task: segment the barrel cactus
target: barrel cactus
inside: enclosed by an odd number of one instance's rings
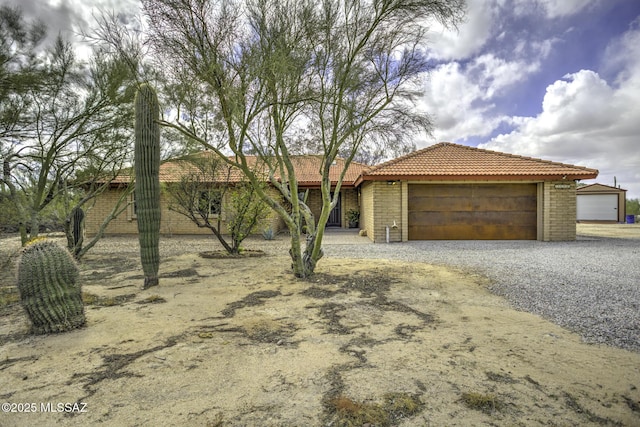
[[[135,172],[135,191],[136,209],[140,248],[141,261],[145,278],[143,289],[158,285],[159,258],[160,204],[160,184],[159,180],[160,152],[159,106],[156,94],[152,87],[147,84],[142,84],[137,91],[135,101],[135,150],[134,154]]]
[[[84,306],[81,293],[81,288],[78,282],[79,270],[74,259],[68,251],[53,241],[41,240],[29,244],[22,250],[18,265],[18,286],[21,302],[32,324],[32,332],[37,334],[56,333],[70,330],[81,327],[85,324]]]

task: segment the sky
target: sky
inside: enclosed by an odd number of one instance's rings
[[[444,141],[514,154],[539,158],[598,169],[600,173],[597,179],[582,182],[589,184],[596,182],[627,189],[627,198],[640,198],[640,0],[467,0],[466,20],[454,31],[432,25],[428,46],[432,68],[426,83],[422,105],[435,122],[432,136],[417,142],[420,148]],[[70,37],[79,29],[90,27],[98,10],[112,10],[118,12],[136,12],[137,0],[0,0],[4,4],[20,5],[26,17],[43,17],[54,36],[59,31]]]

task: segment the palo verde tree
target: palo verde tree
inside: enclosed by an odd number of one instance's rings
[[[40,21],[26,22],[20,10],[3,4],[0,8],[0,143],[4,146],[9,140],[23,137],[29,123],[28,114],[31,99],[26,94],[35,86],[39,86],[42,82],[42,61],[35,52],[40,49],[46,34],[46,26]]]
[[[258,195],[256,189],[250,185],[240,172],[211,152],[204,152],[199,154],[187,156],[174,162],[181,164],[182,175],[179,182],[168,184],[166,188],[170,201],[170,209],[188,218],[198,227],[209,229],[214,235],[228,254],[239,255],[242,241],[251,234],[268,215],[269,208]],[[262,183],[260,185],[263,191],[266,184]]]
[[[31,103],[28,94],[33,88],[39,86],[42,79],[42,60],[34,53],[39,49],[46,35],[46,26],[41,22],[26,22],[19,9],[4,5],[0,7],[0,158],[2,165],[2,175],[0,179],[0,198],[4,214],[16,220],[16,224],[20,222],[28,215],[24,208],[24,195],[10,181],[11,177],[13,146],[14,142],[29,135],[29,123],[28,113]],[[18,198],[21,203],[14,203]]]
[[[28,74],[38,76],[37,84],[23,86],[11,93],[12,103],[21,107],[19,120],[4,114],[0,117],[4,131],[0,152],[3,168],[0,186],[6,200],[13,205],[20,216],[19,228],[23,244],[38,235],[42,211],[62,197],[75,197],[68,205],[70,212],[78,200],[87,199],[79,194],[79,188],[86,189],[89,181],[108,180],[121,165],[128,150],[132,125],[131,104],[132,99],[131,80],[127,69],[115,59],[97,55],[88,63],[78,60],[71,44],[58,37],[53,45],[36,53],[37,44],[27,44],[25,49],[32,49],[22,55],[32,59]],[[8,67],[11,72],[16,67]]]
[[[344,175],[351,162],[371,138],[401,141],[418,130],[429,130],[430,122],[426,115],[416,113],[415,101],[427,70],[426,39],[428,26],[435,21],[454,27],[464,15],[464,0],[143,0],[143,8],[149,23],[148,38],[156,59],[168,73],[168,78],[190,84],[201,96],[202,102],[190,111],[187,105],[173,106],[180,114],[162,124],[181,131],[241,170],[266,203],[280,215],[290,232],[293,273],[300,278],[310,276],[323,253],[321,245],[329,214],[337,203]],[[299,187],[291,157],[302,137],[307,138],[323,160],[320,167],[322,208],[317,219],[299,196]],[[277,197],[257,187],[262,178],[250,169],[247,153],[257,154],[266,165],[270,184],[280,193]],[[344,168],[336,184],[329,180],[330,166],[339,155],[345,159]],[[203,133],[199,123],[204,120],[217,124]],[[303,222],[308,226],[305,240],[300,230]],[[218,141],[226,141],[225,151],[217,147]]]
[[[87,132],[76,140],[79,155],[74,164],[73,176],[61,183],[61,196],[64,204],[66,217],[64,221],[69,250],[78,261],[101,239],[109,223],[127,208],[129,201],[129,196],[133,190],[133,185],[127,186],[105,217],[92,237],[85,241],[81,236],[76,236],[78,216],[83,217],[91,212],[98,196],[110,188],[112,181],[122,172],[123,168],[133,157],[132,147],[133,133],[133,111],[132,106],[136,86],[135,75],[121,58],[110,54],[96,46],[89,64],[91,83],[88,97],[103,98],[103,103],[94,116],[87,124]]]

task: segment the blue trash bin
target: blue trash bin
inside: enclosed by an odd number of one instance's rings
[[[626,223],[629,224],[634,224],[635,220],[635,215],[626,215]]]

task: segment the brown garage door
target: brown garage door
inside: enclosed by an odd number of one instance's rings
[[[536,184],[413,184],[408,187],[409,240],[480,240],[484,239],[533,240],[537,238],[537,215]]]

